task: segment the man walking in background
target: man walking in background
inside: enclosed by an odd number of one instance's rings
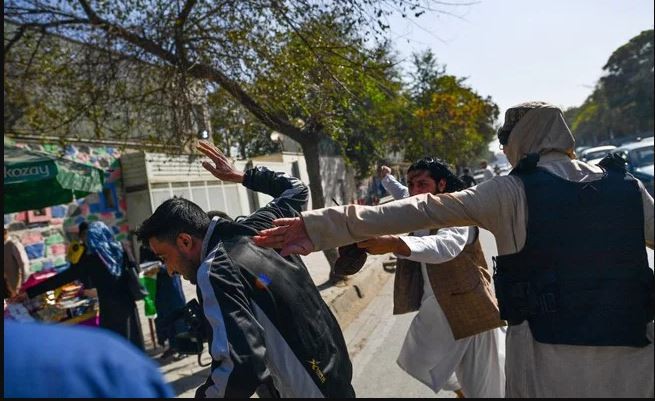
[[[495,175],[494,171],[492,167],[487,164],[489,163],[485,160],[481,160],[479,165],[480,169],[482,169],[483,176],[481,182],[487,181],[493,178]]]

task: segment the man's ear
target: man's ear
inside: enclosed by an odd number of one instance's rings
[[[438,183],[437,185],[437,189],[439,193],[443,193],[445,191],[447,184],[447,182],[445,178],[441,178]]]
[[[192,236],[186,233],[179,233],[176,239],[176,245],[181,249],[185,251],[190,251],[193,246]]]

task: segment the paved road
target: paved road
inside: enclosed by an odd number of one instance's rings
[[[369,305],[345,330],[344,334],[351,356],[353,367],[353,384],[357,397],[394,398],[410,397],[415,398],[454,398],[454,393],[442,391],[436,394],[429,388],[410,376],[398,367],[396,360],[409,325],[415,313],[396,316],[391,315],[392,305],[393,279],[391,277]]]

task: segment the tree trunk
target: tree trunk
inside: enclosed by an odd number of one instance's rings
[[[320,166],[319,141],[320,135],[307,133],[306,140],[300,142],[306,162],[309,179],[309,185],[312,201],[312,209],[317,209],[325,207],[325,201],[322,186],[322,180]],[[338,253],[336,249],[329,249],[323,251],[330,265],[330,276],[332,279],[334,266]]]
[[[183,54],[181,42],[176,43],[178,54],[166,49],[150,39],[140,36],[99,16],[87,1],[80,0],[81,5],[91,24],[107,32],[109,36],[118,37],[141,48],[150,54],[173,66],[182,67],[188,76],[217,83],[266,126],[282,133],[301,144],[306,159],[308,174],[310,178],[310,189],[314,208],[320,208],[325,205],[321,183],[318,146],[319,130],[305,132],[296,126],[283,116],[268,111],[246,92],[237,81],[231,79],[222,71],[208,64],[195,63],[190,65]],[[337,253],[335,249],[324,251],[332,270]],[[194,2],[188,2],[180,16],[180,21],[183,23]],[[178,40],[180,37],[179,32],[174,39]]]

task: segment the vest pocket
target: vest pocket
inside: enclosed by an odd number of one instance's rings
[[[474,291],[481,285],[481,278],[479,272],[477,271],[477,267],[473,268],[470,268],[460,274],[456,274],[453,278],[453,280],[451,283],[450,294],[455,295],[462,294]]]

